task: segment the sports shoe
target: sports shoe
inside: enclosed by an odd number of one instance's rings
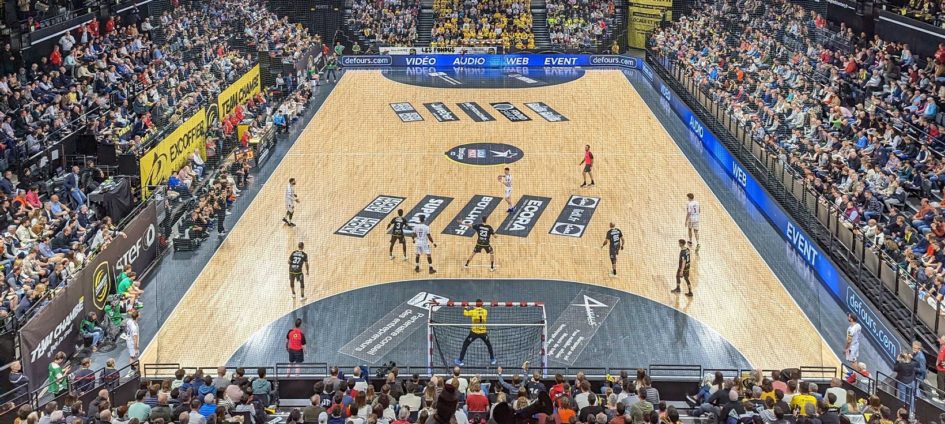
[[[406,256],[404,256],[403,261],[409,261],[408,257]]]
[[[671,290],[671,293],[673,293],[677,294],[681,292],[680,288],[678,287],[674,288],[676,289]]]
[[[304,293],[301,295],[301,299],[303,300],[307,298],[306,297]]]
[[[496,268],[493,266],[489,268],[490,272],[492,272],[496,271]]]
[[[509,213],[513,213],[514,211],[514,207],[512,208],[507,209],[508,214]]]
[[[429,274],[435,274],[437,272],[435,268],[430,267],[429,270]]]
[[[493,358],[490,359],[490,364],[492,365],[496,365],[497,363],[497,359],[493,357]]]
[[[469,265],[468,264],[464,264],[463,267],[464,269],[468,269],[469,267]]]
[[[685,295],[688,297],[693,297],[693,293],[692,291],[688,291]]]
[[[587,183],[585,182],[583,183],[582,183],[580,187],[582,187],[582,188],[587,186]]]
[[[390,260],[394,260],[394,255],[390,255],[389,258]]]
[[[291,297],[294,298],[296,297],[296,293],[292,292],[294,293],[291,293]]]
[[[289,222],[289,226],[292,227],[296,227],[297,225],[293,222]]]
[[[454,359],[453,364],[454,362],[454,365],[462,367],[463,365],[464,367],[464,363],[462,360],[458,359]]]
[[[290,223],[287,219],[287,218],[283,217],[285,218],[282,218],[282,223],[283,221],[286,225],[290,225]]]
[[[613,271],[610,272],[610,276],[614,277],[618,276],[617,275],[616,271],[611,270]]]
[[[689,406],[690,404],[690,407],[695,407],[697,404],[697,400],[695,396],[691,395],[686,395],[686,401]]]
[[[420,267],[418,266],[416,266],[414,270],[419,273],[420,271]]]
[[[593,181],[588,185],[592,187],[593,186],[595,186],[595,184]]]
[[[700,244],[696,244],[695,251],[695,253],[699,253],[699,251],[701,246]]]

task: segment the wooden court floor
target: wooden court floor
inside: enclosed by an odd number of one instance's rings
[[[308,301],[369,285],[428,277],[413,271],[412,245],[407,245],[412,262],[390,261],[387,254],[388,236],[380,226],[363,238],[341,236],[333,233],[379,194],[406,197],[402,207],[407,211],[428,194],[455,198],[430,227],[438,245],[433,254],[438,278],[547,278],[589,283],[634,293],[676,308],[715,329],[743,353],[754,366],[768,368],[807,365],[839,366],[835,355],[622,74],[618,71],[589,71],[577,81],[555,86],[523,89],[439,89],[411,86],[388,80],[377,71],[348,71],[177,307],[142,356],[143,363],[172,362],[199,366],[224,363],[253,333],[304,303],[288,296],[287,257],[299,241],[304,241],[313,267],[307,282]],[[483,268],[461,268],[474,240],[440,233],[474,194],[502,196],[502,188],[496,180],[503,166],[467,166],[448,160],[443,153],[455,146],[476,142],[508,143],[524,150],[524,159],[511,165],[516,198],[524,194],[553,198],[528,238],[502,237],[495,239],[499,268],[494,274]],[[702,249],[692,264],[695,295],[693,299],[671,294],[678,251],[677,240],[685,236],[684,219],[687,192],[693,192],[702,205]],[[572,193],[602,198],[583,238],[557,237],[547,232]],[[610,278],[607,251],[600,248],[609,221],[615,222],[627,238],[626,249],[620,254],[618,278]],[[301,202],[296,211],[296,228],[281,225],[286,181],[296,177]],[[583,145],[590,144],[595,155],[596,188],[580,189]],[[511,122],[489,107],[489,102],[512,102],[534,120],[526,122]],[[468,101],[480,103],[497,119],[491,122],[473,122],[455,104]],[[444,101],[461,119],[456,122],[437,122],[421,104]],[[426,119],[421,122],[402,123],[388,104],[409,101]],[[542,101],[569,119],[565,122],[547,122],[525,107],[524,103]],[[506,215],[502,204],[490,221],[496,227]],[[357,312],[339,310],[339,319]]]

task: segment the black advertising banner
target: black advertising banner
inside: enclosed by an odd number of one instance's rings
[[[108,295],[114,292],[116,276],[120,274],[125,264],[130,264],[135,273],[139,275],[159,256],[155,205],[151,202],[121,231],[128,237],[116,236],[112,242],[89,261],[59,295],[52,299],[48,305],[21,328],[20,337],[21,360],[30,382],[30,389],[35,390],[43,385],[48,376],[48,365],[56,352],[63,351],[70,357],[82,346],[82,339],[79,333],[79,324],[89,311],[100,311],[104,308]]]
[[[459,121],[458,116],[451,111],[447,105],[441,102],[435,102],[431,103],[422,103],[434,117],[438,122],[446,122]]]
[[[463,112],[464,111],[474,122],[486,122],[493,121],[496,119],[490,114],[476,102],[463,102],[457,104]]]
[[[514,236],[519,237],[527,237],[550,202],[551,198],[537,196],[523,195],[516,204],[514,213],[508,215],[497,230],[497,234]]]
[[[519,109],[510,102],[497,102],[495,103],[490,103],[492,106],[510,121],[515,122],[521,122],[530,121],[532,120]]]
[[[546,120],[550,122],[561,122],[568,121],[568,119],[552,108],[546,104],[542,102],[530,102],[524,104],[532,110],[537,113]]]
[[[444,229],[442,234],[448,234],[466,237],[471,237],[474,233],[472,226],[479,222],[482,216],[489,216],[503,200],[497,196],[475,195],[463,208],[454,220],[449,223]]]
[[[419,203],[406,213],[404,217],[407,219],[407,224],[409,228],[408,234],[412,234],[412,230],[413,226],[420,223],[419,216],[424,214],[425,218],[424,223],[430,226],[433,222],[454,199],[450,197],[433,195],[426,195]]]
[[[584,234],[585,230],[598,206],[601,198],[572,195],[566,205],[549,231],[550,234],[580,238]]]
[[[379,195],[375,199],[337,230],[334,234],[363,238],[389,214],[395,210],[405,199],[404,197]]]
[[[27,322],[20,330],[20,354],[24,372],[29,378],[29,387],[31,391],[43,387],[48,377],[48,366],[57,352],[61,351],[71,358],[82,346],[82,339],[79,333],[79,325],[87,311],[91,290],[87,283],[92,272],[91,268],[86,267],[77,274],[76,280],[62,290],[42,311]]]

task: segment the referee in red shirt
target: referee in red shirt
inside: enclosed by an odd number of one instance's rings
[[[580,187],[592,186],[596,186],[593,178],[592,169],[594,157],[590,150],[590,146],[585,144],[585,150],[584,157],[580,163],[583,167],[583,177],[584,181]],[[587,179],[590,175],[590,185],[587,184]]]
[[[298,318],[295,320],[294,327],[287,333],[287,342],[286,347],[288,352],[290,364],[301,364],[304,360],[304,349],[306,345],[305,335],[301,329],[302,319]],[[299,367],[295,366],[297,372]]]

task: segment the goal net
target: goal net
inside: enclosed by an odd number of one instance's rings
[[[431,373],[442,372],[452,367],[463,353],[464,344],[467,348],[461,362],[465,368],[493,369],[498,366],[520,368],[525,361],[529,361],[529,367],[535,369],[546,369],[546,321],[544,304],[540,302],[504,302],[488,301],[481,304],[482,310],[475,310],[477,303],[453,301],[438,303],[434,301],[428,304],[429,317],[428,328],[429,357],[428,361]],[[489,350],[490,346],[496,362],[493,366]]]

